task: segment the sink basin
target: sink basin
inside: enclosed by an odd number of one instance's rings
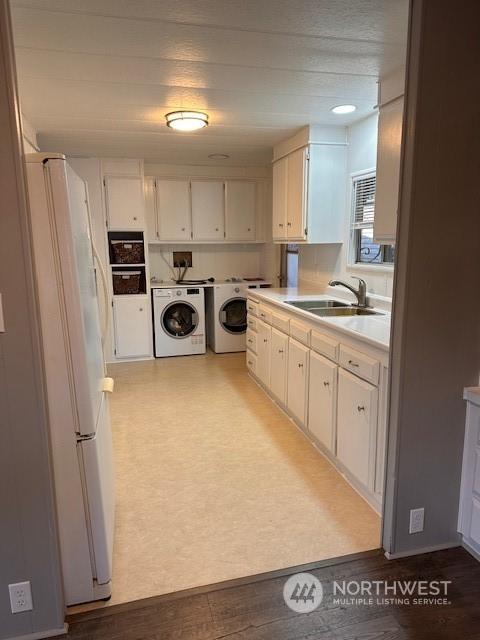
[[[377,315],[385,315],[371,309],[361,308],[350,305],[346,303],[339,302],[335,300],[294,300],[292,301],[285,301],[285,304],[288,304],[318,316],[327,317],[350,316]]]
[[[333,300],[294,300],[292,301],[285,301],[285,303],[296,307],[303,310],[314,312],[317,310],[337,308],[347,308],[351,305]]]
[[[324,308],[322,309],[308,310],[312,313],[319,316],[327,317],[350,316],[366,316],[364,315],[373,316],[381,316],[385,314],[378,312],[371,309],[360,308],[356,307],[343,307],[341,308]]]

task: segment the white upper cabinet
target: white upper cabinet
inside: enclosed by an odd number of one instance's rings
[[[379,95],[378,99],[379,109],[377,157],[375,207],[374,232],[374,239],[381,244],[390,244],[395,241],[399,195],[401,148],[402,130],[404,106],[404,92],[405,70],[401,68],[382,78],[379,83]]]
[[[398,209],[402,128],[404,102],[403,96],[400,96],[379,109],[376,184],[374,230],[374,239],[381,243],[390,243],[395,241]]]
[[[224,240],[225,230],[224,218],[225,214],[224,205],[224,185],[223,181],[192,180],[191,185],[192,215],[193,235],[193,240],[212,241]]]
[[[225,224],[226,240],[232,240],[247,241],[255,240],[256,226],[256,182],[226,180],[225,185]]]
[[[283,157],[274,163],[273,168],[273,226],[272,230],[273,240],[286,240],[287,210],[287,157]]]
[[[156,179],[156,186],[157,205],[158,225],[158,239],[165,241],[186,241],[191,239],[192,232],[191,221],[190,184],[188,180],[174,179]]]
[[[109,229],[120,230],[142,230],[145,226],[145,208],[143,178],[139,176],[132,177],[126,176],[105,176],[105,195],[107,218]]]
[[[289,240],[306,240],[306,221],[307,207],[309,150],[305,148],[292,152],[287,158],[287,209],[286,238]]]
[[[274,150],[273,181],[273,239],[281,242],[320,243],[341,243],[343,239],[343,222],[345,215],[346,166],[347,158],[345,141],[314,142],[309,126],[290,140],[285,141]]]

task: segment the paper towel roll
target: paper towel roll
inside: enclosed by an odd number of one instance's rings
[[[114,389],[114,379],[110,377],[105,377],[103,380],[103,384],[102,388],[103,392],[105,392],[112,393]]]

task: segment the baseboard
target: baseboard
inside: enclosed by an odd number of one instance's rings
[[[424,547],[423,548],[393,553],[385,552],[385,557],[390,560],[403,558],[411,556],[425,554],[457,547],[462,546],[461,541],[457,540],[452,542]]]
[[[69,626],[66,622],[61,628],[46,630],[41,632],[37,632],[25,635],[19,636],[15,636],[9,640],[41,640],[46,638],[55,637],[67,634]]]
[[[464,549],[478,561],[480,562],[480,553],[470,545],[464,540],[462,540],[462,545]]]

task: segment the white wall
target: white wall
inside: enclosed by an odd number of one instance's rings
[[[232,276],[247,277],[259,276],[272,279],[278,274],[278,264],[279,248],[271,243],[271,213],[272,209],[271,194],[271,167],[226,167],[206,165],[191,166],[158,164],[146,164],[144,170],[146,176],[201,177],[223,178],[234,177],[254,178],[264,182],[265,196],[264,216],[263,220],[266,244],[172,245],[149,245],[149,260],[151,275],[159,280],[170,280],[173,275],[161,255],[172,265],[172,251],[177,250],[192,251],[193,268],[189,269],[187,277],[194,279],[213,277],[219,280]]]
[[[362,266],[349,266],[348,257],[350,238],[350,184],[347,183],[346,193],[344,241],[342,245],[315,245],[299,246],[299,284],[318,287],[319,292],[324,290],[330,279],[337,278],[349,281],[350,276],[354,275],[365,278],[369,292],[384,296],[392,297],[393,271],[392,267]],[[356,123],[347,129],[348,149],[348,183],[350,182],[350,174],[374,168],[376,163],[378,113],[371,116]]]
[[[22,129],[23,143],[23,149],[24,153],[33,153],[38,152],[39,148],[37,140],[37,132],[23,114],[21,114]]]

